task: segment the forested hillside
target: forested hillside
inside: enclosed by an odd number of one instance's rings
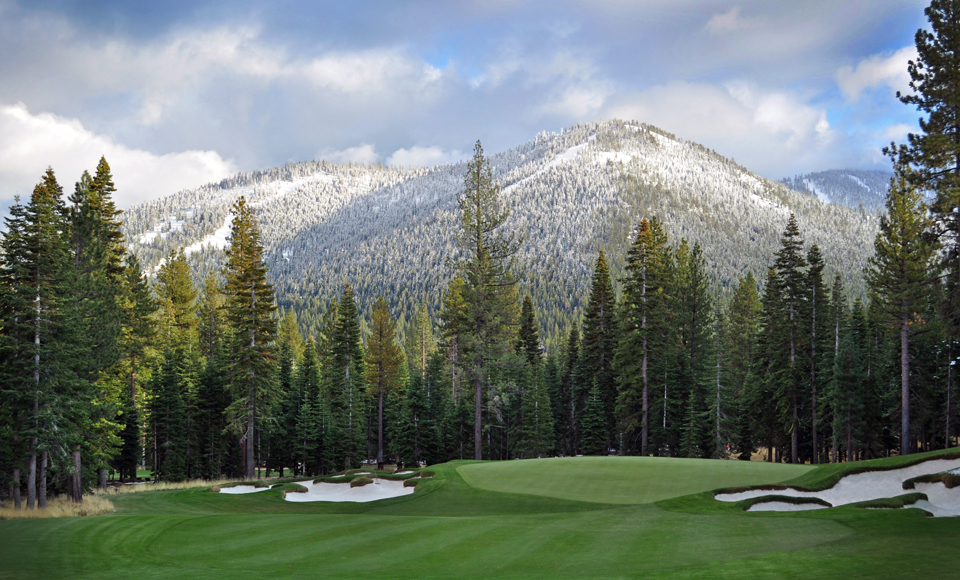
[[[800,175],[782,180],[789,188],[815,196],[825,203],[832,203],[856,209],[861,206],[869,212],[874,212],[882,208],[893,175],[890,171],[845,169],[846,170],[831,170]]]
[[[600,248],[607,251],[617,292],[626,248],[641,217],[659,216],[671,238],[701,243],[711,279],[726,293],[732,283],[749,271],[761,279],[789,215],[794,212],[808,240],[822,249],[828,275],[841,274],[848,289],[862,294],[861,273],[871,252],[878,220],[874,214],[823,203],[811,196],[757,176],[716,152],[637,122],[607,121],[574,126],[560,133],[542,133],[518,148],[490,156],[494,178],[502,185],[504,202],[512,213],[505,226],[526,236],[516,263],[521,285],[542,306],[541,321],[548,342],[554,345],[563,327],[580,318],[593,265]],[[316,333],[324,305],[350,282],[365,313],[381,293],[398,309],[402,329],[422,300],[433,313],[440,307],[440,289],[446,287],[453,273],[446,262],[455,255],[456,193],[462,189],[465,164],[406,169],[310,161],[242,175],[132,208],[125,214],[124,227],[132,250],[150,272],[173,249],[184,245],[200,281],[221,262],[227,226],[228,207],[243,194],[257,211],[271,275],[280,305],[294,309],[304,330]]]

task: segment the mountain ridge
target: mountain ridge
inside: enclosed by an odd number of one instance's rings
[[[597,252],[604,248],[616,277],[640,217],[658,216],[675,244],[683,237],[702,244],[710,275],[725,291],[749,270],[762,280],[789,214],[796,213],[805,237],[822,248],[830,276],[839,272],[855,293],[863,290],[861,272],[871,252],[878,219],[872,213],[819,202],[816,198],[760,176],[707,148],[640,122],[612,120],[574,125],[557,133],[542,132],[518,147],[488,156],[495,177],[502,185],[502,198],[513,213],[505,226],[523,232],[528,237],[519,255],[521,291],[533,294],[547,338],[554,339],[568,325],[579,320]],[[242,194],[258,209],[266,255],[281,306],[296,310],[305,329],[316,333],[320,314],[347,282],[355,288],[362,309],[383,293],[403,320],[422,300],[436,313],[442,292],[453,273],[446,265],[457,254],[453,236],[457,226],[456,192],[462,188],[465,163],[410,169],[391,167],[309,161],[244,174],[131,208],[124,225],[131,248],[150,270],[175,246],[192,247],[190,258],[199,275],[216,268],[225,242],[230,204]]]

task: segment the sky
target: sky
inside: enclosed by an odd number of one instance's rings
[[[917,130],[918,111],[897,101],[895,91],[909,92],[906,62],[915,57],[914,34],[927,25],[923,2],[908,0],[763,0],[732,2],[709,0],[555,0],[540,2],[511,0],[316,2],[271,1],[138,1],[0,0],[0,205],[29,193],[50,165],[66,191],[104,155],[111,166],[121,207],[219,180],[230,175],[308,159],[427,166],[464,159],[479,139],[488,153],[514,148],[543,131],[556,132],[573,124],[612,118],[645,122],[709,148],[772,180],[813,171],[842,168],[889,169],[880,148]]]

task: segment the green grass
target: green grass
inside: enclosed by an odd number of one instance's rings
[[[0,578],[177,578],[311,578],[315,577],[424,578],[853,578],[955,577],[960,539],[960,519],[929,519],[917,510],[867,510],[850,507],[791,513],[745,513],[734,504],[714,501],[708,488],[769,482],[775,476],[758,467],[755,475],[727,472],[715,462],[657,461],[654,469],[617,458],[597,458],[615,465],[584,470],[589,462],[520,461],[501,464],[458,462],[430,467],[436,476],[420,482],[414,495],[366,504],[289,503],[280,498],[286,485],[255,494],[227,496],[200,489],[133,494],[113,497],[117,513],[87,518],[0,521]],[[516,493],[474,487],[461,474],[487,473],[491,464],[514,486],[545,464],[545,477],[533,477],[534,485],[561,488],[554,480],[566,480],[572,487],[590,479],[595,489],[617,490],[630,504],[600,503],[550,497],[535,487]],[[637,500],[668,494],[661,480],[679,482],[672,493],[700,492],[645,504]],[[658,489],[645,495],[627,491],[635,487]],[[826,468],[814,468],[799,477],[807,477]],[[795,477],[796,471],[785,470],[781,478]]]
[[[578,501],[621,504],[642,504],[719,488],[750,485],[771,484],[799,476],[815,468],[807,465],[794,465],[753,462],[642,457],[573,457],[522,461],[494,462],[461,466],[457,470],[466,482],[473,486],[493,491],[531,494]]]

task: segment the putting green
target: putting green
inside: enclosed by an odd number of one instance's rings
[[[466,482],[472,486],[492,491],[528,494],[577,501],[618,504],[643,504],[686,495],[728,487],[776,483],[801,476],[811,470],[813,466],[718,460],[645,457],[571,457],[559,458],[479,463],[460,466],[457,470]]]

